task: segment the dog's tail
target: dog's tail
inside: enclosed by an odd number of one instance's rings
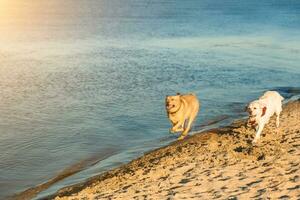
[[[279,93],[280,100],[283,101],[284,100],[284,96],[283,98]]]

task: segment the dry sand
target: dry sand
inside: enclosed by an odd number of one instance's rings
[[[264,129],[261,140],[255,145],[250,144],[256,131],[245,127],[245,120],[235,121],[231,126],[212,130],[196,135],[149,153],[125,165],[93,178],[86,182],[72,187],[64,188],[49,199],[62,199],[179,199],[295,199],[300,199],[300,100],[286,104],[281,117],[281,127],[276,129],[274,117]]]

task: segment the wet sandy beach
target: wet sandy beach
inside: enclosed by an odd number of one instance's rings
[[[300,100],[285,104],[281,117],[281,126],[276,130],[274,117],[264,129],[261,140],[255,146],[251,143],[256,131],[245,127],[245,120],[235,121],[232,125],[222,128],[212,130],[192,136],[187,139],[153,151],[125,165],[90,179],[86,182],[62,189],[55,195],[48,197],[48,199],[170,199],[261,199],[300,199]]]

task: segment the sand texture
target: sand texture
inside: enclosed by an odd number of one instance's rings
[[[170,145],[151,152],[127,164],[91,179],[84,183],[62,189],[56,195],[47,198],[64,199],[163,199],[300,199],[300,100],[285,104],[281,117],[281,126],[276,129],[274,116],[264,129],[261,139],[255,146],[251,142],[254,137],[255,131],[245,126],[245,120],[240,120],[227,127],[212,130],[192,136],[182,141],[176,142]]]

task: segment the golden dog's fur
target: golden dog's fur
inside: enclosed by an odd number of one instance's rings
[[[182,95],[178,94],[174,96],[166,96],[166,109],[168,117],[171,122],[172,126],[172,128],[170,128],[170,132],[174,133],[177,132],[181,132],[182,130],[181,136],[177,139],[179,140],[183,139],[188,133],[191,127],[191,126],[197,115],[199,110],[200,104],[196,96],[197,95],[191,94]]]

